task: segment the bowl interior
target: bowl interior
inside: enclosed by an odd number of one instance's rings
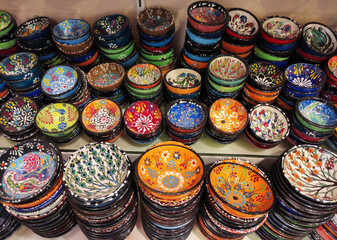
[[[125,73],[124,69],[121,65],[114,63],[104,63],[97,66],[90,70],[87,76],[88,81],[93,87],[97,86],[98,87],[108,87],[116,85],[123,80]]]
[[[127,76],[128,80],[136,85],[138,85],[145,86],[154,84],[156,82],[162,78],[160,69],[156,66],[152,64],[149,64],[145,63],[143,64],[139,64],[135,65],[128,70]]]
[[[6,28],[11,24],[13,19],[11,15],[9,13],[2,11],[0,11],[0,31]]]
[[[25,22],[20,26],[19,26],[17,31],[16,33],[17,37],[26,37],[40,32],[48,27],[49,27],[50,21],[50,19],[46,17],[41,17],[43,18],[36,18],[29,20]]]
[[[219,5],[213,3],[213,4],[209,2],[199,2],[199,3],[191,5],[188,10],[189,16],[196,21],[207,25],[220,25],[224,23],[227,19],[227,12],[225,12],[223,7]]]
[[[235,80],[243,78],[247,76],[248,72],[247,65],[240,59],[236,57],[232,56],[221,56],[215,58],[209,63],[209,67],[208,67],[211,74],[220,79],[231,80]]]
[[[175,69],[167,73],[165,77],[166,82],[170,85],[174,87],[181,88],[192,88],[197,86],[201,84],[202,79],[201,75],[198,72],[191,69],[183,68],[178,68],[180,69]]]
[[[337,78],[337,56],[335,56],[331,57],[328,61],[328,69],[335,78]]]
[[[303,63],[299,63],[291,65],[285,70],[285,76],[287,81],[296,86],[306,88],[312,88],[321,86],[325,82],[326,78],[326,75],[323,70],[322,70],[314,65]]]
[[[274,65],[266,62],[256,62],[250,65],[249,74],[250,78],[259,85],[261,85],[268,88],[273,88],[279,86],[283,83],[284,80],[283,75],[283,71]]]
[[[102,18],[97,21],[94,26],[94,33],[98,34],[99,35],[111,35],[116,34],[121,31],[129,25],[129,23],[127,17],[123,15],[115,14],[114,15],[110,15]]]
[[[290,40],[298,37],[300,33],[300,28],[298,24],[297,24],[292,20],[286,17],[281,17],[277,16],[275,17],[270,17],[265,19],[262,24],[262,29],[267,33],[274,38],[284,40]]]
[[[148,8],[139,13],[137,17],[137,23],[140,28],[144,30],[145,29],[151,31],[160,31],[164,30],[168,28],[174,24],[174,18],[172,14],[172,13],[165,9],[158,7],[151,7],[153,8]]]
[[[38,62],[38,58],[35,54],[26,52],[22,52],[24,53],[20,53],[14,54],[6,58],[2,61],[0,63],[0,73],[4,75],[13,76],[15,76],[26,73],[33,69],[37,64]]]
[[[59,23],[54,27],[53,31],[53,35],[57,38],[68,40],[79,38],[83,36],[90,31],[90,26],[86,21],[78,19],[68,19],[70,20],[65,20]]]
[[[229,10],[229,19],[228,26],[231,30],[239,35],[246,36],[251,36],[256,34],[259,30],[259,23],[255,17],[250,13],[246,11],[238,9],[232,9],[234,10]]]

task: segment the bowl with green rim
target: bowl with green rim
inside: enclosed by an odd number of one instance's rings
[[[216,77],[212,74],[208,74],[209,79],[215,83],[217,83],[223,85],[231,85],[242,84],[246,80],[245,78],[234,81],[229,81],[224,79],[220,79]]]
[[[168,59],[172,57],[173,53],[173,48],[170,49],[164,52],[160,52],[156,53],[157,52],[152,52],[148,51],[143,48],[140,48],[140,53],[143,58],[148,60],[152,60],[156,61]]]
[[[103,54],[115,54],[120,53],[124,51],[128,48],[133,44],[134,44],[134,40],[132,38],[129,42],[122,46],[118,48],[107,48],[100,45],[98,45],[100,49],[101,49]]]
[[[142,56],[140,60],[143,62],[149,63],[154,65],[158,67],[164,67],[169,65],[173,62],[174,58],[174,57],[173,53],[170,57],[171,58],[160,60],[148,60],[142,58]]]
[[[122,60],[126,58],[131,55],[135,47],[134,41],[132,44],[127,47],[124,51],[117,53],[111,54],[103,53],[106,57],[112,60]]]
[[[268,61],[276,61],[276,62],[280,61],[284,61],[289,59],[289,55],[288,57],[279,57],[269,54],[265,52],[261,49],[259,47],[255,46],[254,48],[254,52],[257,57]]]
[[[16,42],[17,44],[17,39],[15,38],[12,39],[8,41],[2,42],[0,42],[0,50],[5,50],[10,48],[14,46],[15,46]]]
[[[165,75],[164,82],[166,86],[169,91],[175,94],[179,94],[183,95],[192,94],[196,92],[201,88],[202,82],[202,76],[196,71],[191,69],[185,68],[177,68],[179,69],[174,69],[170,71]]]
[[[218,85],[220,84],[215,83],[208,78],[208,82],[212,87],[218,91],[223,92],[234,92],[240,89],[244,86],[245,83],[241,83],[236,85],[231,85],[227,86],[223,85]]]
[[[1,37],[5,35],[10,31],[12,30],[12,29],[15,25],[15,21],[11,14],[9,13],[4,11],[0,11],[0,37]]]
[[[151,88],[143,89],[137,88],[131,85],[126,82],[125,81],[124,85],[126,88],[132,92],[140,94],[144,94],[148,95],[149,94],[153,94],[159,91],[157,90],[160,89],[162,87],[162,83],[159,84]]]

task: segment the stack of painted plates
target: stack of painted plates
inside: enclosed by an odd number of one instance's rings
[[[246,10],[239,8],[233,8],[228,11],[229,15],[229,19],[228,24],[225,30],[221,43],[221,53],[225,53],[234,54],[239,56],[248,60],[250,57],[254,47],[259,29],[260,28],[258,19],[250,12]]]
[[[316,240],[317,239],[321,240],[322,239],[332,239],[330,240],[337,238],[337,216],[336,214],[333,218],[326,223],[316,229],[309,235],[310,239]]]
[[[209,62],[207,74],[207,78],[205,82],[205,90],[203,100],[207,105],[211,105],[215,100],[222,98],[234,98],[237,96],[244,85],[249,72],[249,67],[247,62],[243,59],[234,55],[228,55],[222,54],[214,58]]]
[[[160,68],[152,64],[145,63],[141,64],[138,64],[129,69],[124,84],[128,93],[130,102],[141,101],[149,101],[155,103],[158,107],[162,102],[164,97],[163,90],[162,76]]]
[[[227,98],[223,98],[225,99],[220,99],[214,102],[209,109],[209,119],[205,129],[209,137],[216,142],[223,144],[231,143],[237,140],[241,135],[248,123],[248,113],[244,105],[238,101],[233,99]]]
[[[199,1],[191,4],[187,9],[188,19],[186,32],[185,43],[180,58],[180,63],[182,67],[190,68],[202,73],[206,72],[208,63],[219,51],[221,38],[228,21],[228,12],[222,5],[208,1]]]
[[[261,25],[260,37],[257,44],[254,49],[255,53],[255,59],[262,61],[266,61],[281,68],[287,65],[290,59],[291,54],[293,53],[297,45],[297,43],[301,33],[301,26],[294,20],[287,17],[281,16],[271,16],[262,20]]]
[[[2,238],[2,239],[6,239],[10,237],[12,235],[19,229],[21,225],[19,221],[18,221],[11,215],[7,212],[1,203],[0,204],[0,217],[1,221],[0,234]]]
[[[297,100],[306,97],[313,97],[318,95],[324,86],[326,79],[326,75],[324,71],[318,67],[314,65],[303,63],[297,63],[287,67],[284,73],[285,79],[285,85],[282,91],[277,100],[279,107],[286,112],[292,112],[294,109]]]
[[[90,87],[90,91],[95,98],[106,98],[113,101],[117,103],[122,107],[127,103],[127,99],[125,96],[125,91],[123,85],[125,74],[124,68],[120,65],[116,63],[103,63],[91,69],[87,75],[88,82]]]
[[[264,104],[266,103],[273,104],[280,93],[285,81],[283,75],[283,71],[274,65],[270,64],[266,62],[255,62],[250,65],[249,70],[249,75],[241,93],[242,98],[244,102],[247,107],[252,107],[258,104]]]
[[[55,145],[46,141],[34,139],[35,140],[26,141],[16,145],[4,151],[0,157],[1,166],[0,173],[2,184],[0,188],[0,200],[4,205],[7,211],[16,218],[24,225],[40,236],[46,238],[55,238],[64,234],[72,229],[76,224],[76,219],[68,203],[62,180],[63,170],[63,162],[61,153]]]
[[[124,115],[124,119],[125,129],[128,136],[134,141],[138,143],[148,143],[152,142],[160,136],[162,132],[163,128],[163,118],[162,113],[160,109],[157,105],[152,102],[146,101],[138,101],[133,103],[125,110]]]
[[[248,116],[249,124],[244,133],[248,142],[253,146],[263,149],[273,148],[283,141],[289,134],[290,128],[290,123],[288,118],[282,110],[272,105],[266,104],[259,104],[251,109]]]
[[[332,102],[336,105],[337,103],[337,55],[332,57],[328,60],[328,61],[325,67],[325,72],[327,76],[327,81],[326,79],[325,85],[321,91],[320,94],[321,97]]]
[[[52,39],[52,35],[50,27],[51,23],[51,19],[47,17],[35,17],[37,18],[30,19],[26,21],[16,28],[15,33],[17,40],[19,46],[26,51],[33,52],[38,55],[39,58],[45,68],[49,68],[56,65],[60,64],[65,61],[64,57],[57,49],[53,40]]]
[[[173,38],[174,40],[175,24],[174,15],[166,9],[159,7],[150,7],[140,12],[137,16],[137,26],[139,34],[140,44],[140,61],[153,64],[162,69],[163,75],[174,67]]]
[[[93,31],[97,43],[102,53],[107,61],[111,62],[115,62],[121,65],[127,69],[136,63],[138,58],[138,54],[131,31],[131,26],[130,28],[129,22],[126,16],[118,14],[112,14],[104,17],[100,19],[94,24]]]
[[[17,25],[15,20],[11,14],[7,12],[4,11],[0,11],[0,57],[6,57],[15,53],[19,51],[19,47],[17,44],[17,40],[14,33]]]
[[[14,141],[22,141],[32,137],[37,134],[38,131],[34,124],[34,120],[39,108],[37,104],[31,99],[27,97],[18,97],[12,98],[10,100],[3,104],[0,110],[0,128],[3,132],[3,136],[8,139]]]
[[[44,135],[49,139],[54,142],[59,143],[66,143],[70,141],[74,138],[80,133],[81,127],[79,121],[79,112],[77,108],[73,105],[68,103],[52,103],[45,106],[40,109],[35,118],[35,122],[36,126],[40,131]]]
[[[127,155],[117,146],[109,143],[91,143],[80,148],[69,157],[65,166],[63,180],[65,184],[66,195],[78,221],[79,226],[88,239],[125,239],[132,231],[136,223],[137,217],[138,199],[132,179],[131,168],[131,162]]]
[[[306,97],[308,98],[303,98],[297,101],[295,108],[295,110],[292,115],[291,124],[292,122],[291,130],[288,138],[289,142],[294,145],[303,144],[323,144],[326,139],[332,135],[335,130],[337,126],[337,107],[330,102],[320,98],[312,97]]]
[[[178,142],[163,142],[149,148],[135,163],[135,177],[139,190],[143,228],[147,236],[151,239],[186,239],[189,235],[194,225],[199,207],[205,174],[205,167],[203,161],[194,150],[185,145]]]
[[[167,89],[165,97],[166,97],[167,101],[175,100],[176,99],[185,98],[198,99],[201,93],[202,80],[202,76],[198,72],[191,69],[183,68],[179,68],[170,71],[165,75],[164,82]]]
[[[274,187],[277,203],[274,208],[270,213],[266,222],[257,232],[260,237],[267,240],[291,238],[294,239],[301,239],[318,227],[325,223],[333,217],[337,211],[336,192],[334,185],[336,181],[337,161],[337,155],[325,149],[317,147],[313,145],[300,145],[292,148],[285,152],[279,160],[273,165],[271,176],[271,180]]]
[[[95,99],[88,103],[84,108],[82,112],[81,119],[81,123],[88,137],[95,141],[107,141],[112,142],[119,138],[123,132],[123,128],[122,111],[118,104],[108,99]]]
[[[166,126],[166,131],[168,135],[171,139],[188,145],[192,144],[198,140],[202,136],[204,128],[207,122],[208,112],[206,106],[202,103],[196,100],[190,99],[179,99],[174,101],[170,102],[166,108],[165,114]]]
[[[206,188],[198,217],[198,221],[200,229],[205,236],[210,239],[243,239],[244,236],[257,230],[263,225],[275,203],[275,197],[270,183],[265,173],[254,165],[244,160],[236,158],[230,158],[217,161],[209,168],[206,178]]]

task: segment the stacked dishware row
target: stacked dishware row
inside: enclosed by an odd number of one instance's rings
[[[297,63],[287,67],[284,73],[285,80],[285,84],[279,97],[277,100],[277,103],[285,112],[290,113],[294,110],[296,102],[300,99],[304,97],[313,97],[318,96],[320,92],[324,86],[326,79],[326,75],[324,71],[317,66],[305,63]]]
[[[17,38],[18,45],[25,51],[34,52],[39,58],[44,68],[49,68],[56,65],[63,63],[65,60],[64,56],[58,51],[52,38],[51,26],[51,19],[47,17],[38,17],[27,20],[16,28],[15,34]]]
[[[204,162],[194,150],[187,146],[181,143],[172,141],[159,143],[151,147],[141,156],[136,161],[134,170],[135,178],[139,191],[141,210],[141,217],[145,233],[151,239],[186,239],[189,235],[194,225],[199,208],[205,174],[205,169]]]
[[[119,106],[123,107],[127,102],[127,100],[123,82],[124,82],[125,74],[124,68],[120,65],[116,63],[103,63],[91,69],[87,75],[87,78],[91,93],[94,98],[105,98],[116,102]]]
[[[164,126],[162,113],[160,109],[157,105],[152,102],[146,101],[138,101],[133,103],[125,110],[124,115],[124,120],[125,130],[127,134],[131,139],[137,143],[142,143],[146,144],[152,142],[158,138],[161,134]]]
[[[95,38],[97,44],[105,58],[106,61],[110,62],[114,62],[120,65],[126,69],[130,68],[132,66],[136,63],[138,58],[138,54],[132,34],[130,25],[128,19],[125,15],[113,14],[104,17],[100,19],[94,24],[93,31]]]
[[[336,182],[335,174],[337,170],[336,163],[337,159],[337,155],[325,149],[312,145],[300,145],[287,150],[272,167],[271,178],[276,198],[276,204],[274,208],[270,213],[266,223],[256,232],[260,237],[267,240],[290,238],[301,239],[318,227],[330,220],[335,215],[337,208],[336,198],[334,191],[333,183]]]
[[[229,20],[226,28],[223,35],[221,43],[221,53],[231,54],[236,55],[245,59],[248,61],[252,54],[260,27],[258,19],[250,12],[244,9],[238,8],[228,9]]]
[[[254,165],[245,160],[237,158],[230,158],[216,161],[209,169],[206,176],[206,187],[203,198],[198,217],[199,228],[204,235],[210,239],[243,239],[244,236],[257,230],[265,223],[269,213],[273,207],[275,202],[275,196],[270,182],[264,172]]]
[[[238,101],[234,99],[228,98],[224,98],[218,100],[213,103],[209,109],[209,118],[207,124],[205,128],[207,134],[210,138],[216,142],[223,144],[231,143],[237,140],[241,136],[243,131],[248,123],[248,113],[244,105]]]
[[[238,95],[245,83],[249,72],[249,67],[247,62],[243,59],[234,55],[221,54],[212,59],[209,63],[207,72],[206,76],[203,100],[207,105],[211,105],[215,100],[222,98],[234,98]]]
[[[295,50],[301,33],[301,26],[294,20],[284,16],[269,16],[262,20],[261,25],[260,35],[256,46],[254,50],[256,59],[262,61],[266,61],[281,68],[285,67],[288,63],[292,54]]]
[[[17,43],[17,40],[14,33],[16,28],[17,27],[16,22],[12,15],[9,13],[4,11],[0,11],[0,25],[1,23],[0,32],[0,58],[6,57],[15,53],[19,51],[19,47]]]
[[[334,56],[330,58],[326,64],[325,69],[324,68],[327,78],[325,84],[323,88],[320,93],[320,96],[323,98],[332,102],[336,105],[337,103],[337,56]]]
[[[124,82],[124,85],[128,93],[128,99],[131,103],[137,101],[149,101],[154,103],[158,106],[160,106],[164,98],[163,90],[163,86],[162,75],[160,68],[152,64],[146,63],[140,63],[142,64],[137,64],[133,66],[128,70],[126,78]]]
[[[132,231],[137,221],[138,203],[138,199],[132,179],[131,168],[131,162],[127,155],[117,146],[109,143],[92,143],[81,147],[69,157],[65,165],[63,180],[64,181],[66,194],[77,219],[79,227],[88,239],[92,240],[97,239],[125,239]]]
[[[100,98],[102,99],[95,99],[89,102],[84,108],[82,112],[81,119],[81,123],[86,135],[94,141],[101,141],[112,142],[118,139],[121,135],[123,131],[123,126],[122,111],[119,105],[113,101],[108,99]]]
[[[76,220],[72,210],[69,205],[62,180],[63,172],[63,161],[61,153],[57,147],[53,144],[44,140],[35,139],[20,143],[4,151],[0,157],[1,165],[0,175],[2,180],[0,200],[8,212],[36,234],[42,237],[49,238],[56,238],[70,231],[76,224]]]
[[[248,118],[249,123],[248,124],[244,131],[246,139],[252,146],[262,149],[267,149],[272,148],[276,146],[282,142],[289,134],[290,128],[290,122],[288,118],[282,110],[272,105],[266,104],[259,104],[252,108],[249,113]]]
[[[174,59],[173,44],[175,29],[175,23],[174,16],[171,12],[166,9],[159,7],[150,7],[140,12],[137,16],[137,27],[139,35],[140,45],[140,58],[141,62],[149,63],[154,65],[160,68],[162,72],[163,76],[169,71],[173,69],[174,65]]]
[[[221,38],[228,21],[228,12],[222,5],[208,1],[199,1],[191,4],[187,9],[188,18],[184,46],[181,52],[180,59],[180,65],[183,67],[195,70],[201,73],[205,73],[207,69],[208,63],[211,59],[219,53]]]
[[[267,62],[258,61],[251,64],[249,68],[249,74],[246,82],[241,93],[242,99],[245,105],[249,108],[253,107],[259,104],[273,104],[281,92],[285,81],[283,75],[283,71],[274,65]]]
[[[14,217],[6,211],[2,204],[0,202],[0,216],[1,222],[2,224],[0,228],[0,232],[2,239],[6,239],[10,237],[12,235],[19,229],[21,225],[20,222],[15,219],[15,217]]]
[[[291,128],[288,140],[291,144],[295,145],[302,144],[312,144],[319,145],[324,143],[326,139],[332,135],[335,130],[337,126],[337,107],[330,102],[320,98],[314,97],[307,97],[301,99],[297,101],[291,120]]]
[[[310,233],[309,238],[314,240],[319,239],[319,240],[324,239],[333,239],[337,237],[337,216],[335,215],[332,219],[325,223],[321,226],[316,229],[312,232]]]
[[[55,42],[57,47],[64,55],[69,63],[76,66],[80,67],[83,71],[87,72],[96,65],[100,63],[100,54],[98,49],[94,44],[94,38],[92,35],[90,25],[86,21],[79,19],[69,19],[60,22],[54,27],[52,33],[54,42]]]
[[[39,106],[31,99],[27,97],[14,97],[8,101],[3,104],[0,110],[0,128],[5,138],[16,142],[25,140],[34,136],[38,133],[38,129],[35,127],[34,123],[35,117],[38,111]]]
[[[79,112],[77,108],[73,105],[68,103],[52,103],[45,106],[40,109],[36,116],[35,121],[36,126],[45,137],[52,141],[56,143],[67,143],[74,139],[80,133],[81,127],[79,120]]]

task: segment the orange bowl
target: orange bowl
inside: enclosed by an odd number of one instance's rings
[[[244,92],[247,97],[252,99],[253,100],[257,102],[263,102],[263,103],[272,101],[276,99],[278,97],[279,93],[275,94],[272,96],[266,96],[255,93],[251,91],[245,86],[244,85],[243,90]]]
[[[178,94],[185,95],[194,93],[200,89],[202,82],[202,77],[198,72],[191,69],[183,68],[179,68],[177,69],[171,70],[171,71],[167,73],[164,79],[164,82],[168,90],[173,93]]]
[[[184,54],[182,54],[182,56],[187,65],[188,65],[195,69],[206,69],[208,65],[208,61],[204,62],[200,61],[196,61],[189,58]]]
[[[227,42],[223,40],[222,39],[221,44],[222,48],[227,51],[229,52],[243,54],[241,53],[245,53],[251,50],[252,50],[255,45],[256,44],[248,45],[249,46],[243,45],[237,45]]]
[[[281,88],[275,91],[263,91],[255,88],[248,84],[250,83],[246,82],[245,87],[250,91],[259,95],[268,96],[273,96],[280,93],[281,92]]]
[[[243,53],[234,53],[224,50],[226,49],[220,48],[220,52],[223,54],[236,54],[234,55],[238,56],[242,58],[245,58],[249,56],[253,51],[252,49],[247,52]]]

